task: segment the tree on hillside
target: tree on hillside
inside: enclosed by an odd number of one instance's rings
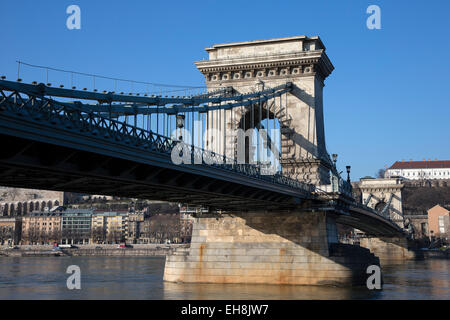
[[[376,178],[384,178],[385,176],[385,169],[379,169],[375,175]]]
[[[425,211],[438,204],[445,206],[446,204],[450,203],[450,187],[410,187],[408,186],[404,188],[403,187],[402,196],[403,207],[409,209],[413,209]]]

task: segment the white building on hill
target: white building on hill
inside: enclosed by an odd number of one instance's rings
[[[430,160],[428,161],[397,161],[390,167],[385,171],[385,178],[389,178],[393,177],[398,176],[411,180],[416,180],[425,179],[429,180],[442,179],[450,179],[450,160],[436,160],[432,161]]]

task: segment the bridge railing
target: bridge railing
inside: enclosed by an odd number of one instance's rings
[[[390,216],[388,212],[387,214],[384,212],[380,212],[368,206],[361,203],[359,203],[355,201],[356,202],[352,205],[354,206],[371,212],[388,220],[392,222],[394,222],[394,221]]]
[[[28,92],[24,92],[0,87],[0,112],[6,110],[23,117],[28,117],[36,121],[42,121],[71,130],[76,129],[80,132],[88,133],[106,139],[112,139],[119,143],[123,143],[169,155],[180,141],[114,119],[108,118],[98,113],[77,108],[76,104],[63,102]],[[196,146],[187,145],[192,152],[192,157],[200,157],[200,159],[207,159],[206,165],[213,166],[219,169],[230,171],[274,184],[278,184],[291,187],[307,196],[315,190],[314,185],[304,183],[276,173],[272,175],[262,174],[261,165],[237,163],[236,159],[231,159],[224,156]],[[26,94],[28,98],[22,97],[21,94]]]
[[[341,178],[339,180],[339,192],[345,193],[346,194],[350,196],[353,196],[353,188],[351,184],[347,181]]]
[[[353,189],[350,183],[342,178],[337,172],[333,172],[331,169],[330,174],[330,182],[332,182],[328,185],[322,185],[317,188],[319,192],[339,193],[344,194],[349,197],[353,197]]]

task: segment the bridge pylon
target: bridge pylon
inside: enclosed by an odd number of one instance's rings
[[[323,93],[324,81],[334,68],[325,52],[325,47],[319,37],[294,36],[294,37],[213,45],[205,49],[209,54],[209,59],[196,62],[197,67],[205,77],[208,90],[231,86],[238,93],[258,91],[264,88],[271,88],[287,82],[293,82],[293,90],[285,95],[272,101],[263,102],[254,109],[248,108],[236,108],[227,113],[223,110],[211,112],[210,130],[215,124],[215,119],[227,118],[224,127],[228,129],[225,143],[218,143],[214,149],[221,154],[225,153],[234,155],[236,139],[235,133],[238,128],[245,130],[262,127],[266,119],[275,119],[281,132],[280,161],[284,175],[309,183],[320,185],[329,184],[329,172],[331,165],[325,145],[323,106]],[[210,134],[208,144],[215,146],[215,136]]]

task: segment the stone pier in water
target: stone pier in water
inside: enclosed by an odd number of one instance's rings
[[[379,265],[379,260],[367,249],[357,246],[337,243],[336,225],[332,217],[323,212],[255,213],[232,214],[214,217],[195,218],[194,223],[191,247],[184,251],[177,251],[167,256],[164,275],[164,281],[195,283],[253,283],[307,285],[365,285],[368,276],[366,270],[369,265]]]
[[[363,247],[368,249],[372,252],[379,258],[382,265],[395,262],[399,262],[409,260],[422,259],[424,255],[418,252],[411,249],[409,245],[408,240],[404,237],[382,237],[378,238],[374,237],[369,237],[360,239],[360,245]]]

